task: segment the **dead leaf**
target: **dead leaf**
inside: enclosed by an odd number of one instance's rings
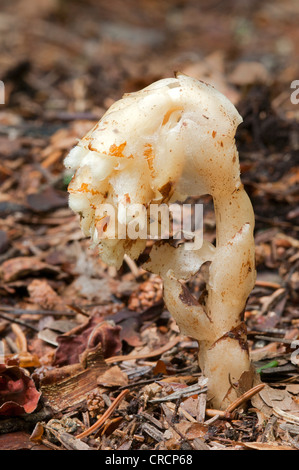
[[[101,432],[101,436],[105,435],[108,436],[114,432],[119,426],[121,422],[122,422],[124,418],[122,417],[117,417],[115,418],[110,420],[108,419],[102,431]]]
[[[250,449],[257,450],[269,450],[273,451],[278,450],[278,451],[285,450],[295,450],[292,447],[278,444],[274,443],[270,443],[252,442],[242,442],[242,446],[243,446]]]
[[[140,321],[139,318],[137,318],[131,317],[133,318],[128,318],[121,322],[121,331],[120,336],[121,340],[125,340],[130,346],[135,347],[143,346],[145,342],[141,341],[140,334],[136,331],[140,325],[139,326]]]
[[[266,385],[260,392],[251,398],[251,402],[253,406],[262,412],[265,416],[269,417],[273,415],[273,408],[277,407],[284,411],[290,411],[295,410],[299,411],[299,407],[295,402],[291,394],[286,390],[282,390],[276,389]]]
[[[27,289],[29,293],[32,302],[47,310],[53,310],[62,311],[65,309],[65,305],[59,296],[52,288],[46,280],[35,279],[28,285]]]
[[[35,275],[39,272],[46,272],[57,275],[61,271],[56,267],[52,266],[40,261],[38,257],[33,256],[31,257],[20,257],[12,258],[2,263],[0,270],[2,277],[5,282],[9,282],[14,281],[18,279],[23,278],[31,274]]]
[[[160,360],[158,360],[154,369],[153,370],[153,374],[156,375],[160,374],[167,375],[167,369],[164,361]]]
[[[35,427],[31,435],[30,436],[30,441],[33,442],[40,442],[44,433],[44,429],[43,425],[39,422],[38,422]]]
[[[110,280],[105,278],[103,279],[96,279],[84,274],[79,276],[71,285],[79,295],[88,299],[88,300],[103,304],[110,303],[111,301],[111,293]]]
[[[17,366],[8,366],[0,363],[0,415],[9,416],[13,416],[31,413],[35,410],[41,394],[36,389],[33,381],[25,372],[25,371]]]
[[[248,85],[258,83],[266,84],[270,82],[270,76],[268,71],[264,65],[260,62],[253,62],[255,61],[247,62],[244,61],[239,63],[232,72],[229,77],[230,83],[240,86]]]
[[[122,328],[107,321],[103,321],[101,317],[91,317],[87,322],[71,330],[65,334],[57,336],[58,347],[56,351],[54,365],[58,366],[62,366],[70,364],[74,364],[79,362],[79,357],[86,349],[90,349],[101,343],[101,345],[103,354],[106,359],[117,354],[121,349],[122,344],[119,335]]]
[[[242,396],[245,393],[252,388],[254,381],[257,381],[258,384],[260,381],[259,377],[255,375],[255,373],[253,367],[248,371],[244,371],[240,377],[238,383],[238,388],[237,392],[238,396]]]
[[[199,423],[192,423],[188,429],[186,431],[186,437],[191,440],[198,438],[202,438],[206,435],[208,431],[207,427],[203,424]]]
[[[299,384],[290,384],[286,386],[286,390],[292,394],[297,395],[299,395]]]
[[[29,194],[27,197],[27,201],[29,208],[35,212],[48,212],[48,211],[67,206],[67,196],[65,193],[56,190],[51,187],[47,187],[46,189],[41,192]]]
[[[40,450],[49,450],[49,448],[43,445],[38,445],[30,440],[30,435],[23,431],[14,432],[0,435],[0,450],[3,451],[7,450],[11,451],[18,450],[29,450],[33,448]]]
[[[120,386],[118,387],[126,386],[128,383],[128,377],[126,373],[121,370],[119,366],[113,366],[101,375],[97,380],[98,385],[100,385],[106,387],[111,387]]]
[[[187,411],[191,416],[195,418],[197,416],[198,406],[198,398],[189,397],[182,402],[180,406],[183,410]]]

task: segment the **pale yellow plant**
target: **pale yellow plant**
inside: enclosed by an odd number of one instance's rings
[[[105,211],[106,203],[112,205],[125,227],[130,221],[130,216],[122,214],[120,208],[127,204],[141,204],[148,208],[151,204],[170,203],[174,201],[184,202],[187,197],[209,194],[213,197],[216,221],[216,246],[204,241],[201,248],[194,250],[186,250],[184,244],[176,248],[164,243],[158,243],[153,246],[149,261],[143,266],[148,270],[161,276],[164,282],[164,296],[167,307],[183,333],[199,341],[199,365],[208,380],[209,396],[215,408],[225,408],[243,389],[240,384],[245,373],[247,380],[251,369],[243,314],[247,299],[255,283],[254,216],[252,206],[241,182],[238,152],[235,143],[235,132],[242,119],[233,104],[213,87],[179,73],[175,78],[163,79],[138,92],[126,95],[112,106],[94,128],[82,139],[65,160],[65,165],[76,172],[69,187],[70,197],[70,207],[81,215],[81,225],[86,235],[99,245],[101,257],[107,263],[120,267],[125,254],[135,259],[142,253],[146,245],[146,239],[102,239],[103,232],[107,232],[112,221]],[[206,291],[198,302],[191,294],[185,283],[196,274],[204,263],[209,263]]]

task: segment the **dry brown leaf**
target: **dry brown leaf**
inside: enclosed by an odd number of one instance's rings
[[[167,369],[164,361],[160,360],[158,360],[154,369],[153,370],[153,374],[156,375],[160,374],[167,375]]]
[[[1,451],[10,450],[8,451],[21,450],[30,450],[33,446],[37,450],[49,450],[49,448],[43,445],[38,446],[30,440],[30,434],[23,431],[18,431],[16,432],[8,433],[0,435],[0,447]]]
[[[79,356],[88,348],[92,348],[100,343],[104,357],[108,358],[117,354],[121,349],[122,344],[121,343],[120,336],[121,327],[113,325],[113,322],[103,321],[103,318],[94,316],[89,318],[86,322],[78,326],[64,334],[56,337],[58,347],[56,351],[54,364],[57,366],[61,366],[69,364],[74,364],[79,362]]]
[[[269,417],[273,415],[273,408],[277,407],[284,411],[299,411],[299,407],[295,402],[291,394],[286,390],[282,390],[276,389],[267,385],[260,392],[251,398],[251,402],[253,406],[262,412],[265,416]]]
[[[186,399],[181,403],[180,408],[181,408],[189,413],[192,417],[196,417],[197,416],[198,404],[198,398],[197,398],[190,397]]]
[[[47,281],[45,280],[34,279],[28,286],[27,289],[29,293],[32,302],[47,310],[54,310],[61,311],[65,309],[65,305],[58,294],[54,291]]]
[[[29,257],[20,257],[12,258],[2,263],[0,270],[2,277],[5,282],[10,282],[27,276],[33,274],[35,275],[39,272],[46,272],[57,275],[60,271],[58,268],[45,263],[39,260],[39,258],[34,256]]]
[[[286,386],[286,390],[292,394],[297,395],[299,395],[299,384],[290,384]]]
[[[191,440],[199,438],[203,438],[207,433],[208,431],[207,427],[203,424],[199,423],[192,423],[188,429],[186,431],[186,437]]]
[[[282,445],[275,443],[269,443],[251,442],[246,442],[242,443],[242,446],[254,450],[268,450],[272,451],[279,450],[277,451],[286,450],[295,450],[295,449],[289,446]]]
[[[36,192],[34,193],[28,194],[27,198],[27,202],[31,210],[38,213],[45,212],[59,208],[67,206],[67,200],[66,196],[63,192],[55,190],[51,187],[47,187],[47,188],[40,192]]]
[[[106,387],[111,387],[120,386],[118,387],[126,386],[128,383],[128,377],[126,373],[121,370],[119,366],[113,366],[102,374],[102,375],[98,377],[97,382],[97,384]]]
[[[25,370],[17,366],[8,366],[4,364],[0,364],[0,416],[15,416],[33,412],[36,408],[40,397],[40,393],[36,389],[34,382],[25,371]]]
[[[105,435],[108,436],[114,432],[119,426],[123,420],[125,418],[121,417],[116,417],[116,418],[109,420],[111,419],[108,419],[102,431],[101,432],[101,436]]]
[[[250,61],[252,62],[240,62],[235,68],[229,76],[229,80],[232,84],[240,86],[248,85],[258,83],[266,84],[270,82],[270,76],[268,71],[264,65],[260,62],[256,62]]]

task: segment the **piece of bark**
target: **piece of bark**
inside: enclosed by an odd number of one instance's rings
[[[65,366],[48,371],[41,380],[40,387],[44,401],[48,405],[56,412],[72,409],[80,406],[86,399],[87,394],[97,387],[97,378],[103,374],[108,368],[103,357],[101,346],[99,344],[94,350],[87,350],[82,354],[80,363]]]

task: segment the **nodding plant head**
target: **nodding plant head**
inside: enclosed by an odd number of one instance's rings
[[[69,154],[64,164],[75,172],[69,185],[70,207],[81,216],[81,225],[86,235],[91,237],[99,247],[101,256],[106,263],[120,267],[125,254],[136,259],[146,247],[146,238],[131,239],[116,232],[114,238],[102,237],[115,222],[108,212],[109,205],[125,228],[135,215],[122,209],[127,205],[142,204],[148,217],[144,223],[146,232],[150,224],[149,209],[152,204],[182,202],[188,197],[209,194],[213,197],[216,221],[216,246],[204,241],[202,247],[190,252],[184,252],[184,245],[177,249],[160,244],[153,247],[150,261],[144,267],[158,274],[163,278],[166,304],[184,333],[199,340],[199,365],[209,380],[209,390],[216,406],[222,407],[234,398],[238,381],[244,372],[250,369],[245,330],[241,315],[255,280],[253,227],[254,221],[252,206],[240,180],[239,160],[234,138],[237,127],[242,120],[236,109],[228,99],[209,85],[178,73],[175,78],[163,79],[136,93],[127,94],[113,105],[96,125]],[[199,303],[188,290],[186,283],[207,260],[210,264],[206,287]]]
[[[69,185],[69,204],[74,211],[80,214],[82,229],[99,246],[101,255],[106,262],[120,267],[125,253],[136,259],[144,249],[147,241],[139,239],[134,240],[122,237],[117,233],[113,239],[103,235],[115,221],[107,211],[109,205],[115,209],[116,218],[126,225],[133,217],[122,209],[127,205],[142,204],[147,210],[151,204],[168,204],[174,201],[183,201],[189,196],[216,192],[232,186],[239,176],[237,161],[238,153],[230,148],[234,146],[233,137],[237,126],[241,121],[239,114],[229,100],[211,86],[181,74],[177,74],[176,78],[163,79],[138,92],[126,95],[112,106],[90,132],[71,151],[65,160],[65,166],[75,173]]]

